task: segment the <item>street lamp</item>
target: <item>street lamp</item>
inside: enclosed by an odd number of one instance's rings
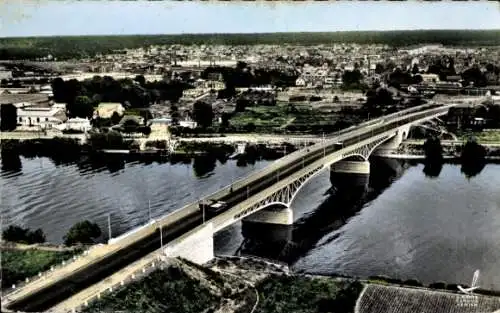
[[[151,218],[151,209],[150,200],[148,200],[148,209],[149,217],[149,221],[150,223],[152,219]]]
[[[201,204],[202,212],[202,219],[204,225],[205,222],[205,203],[200,199],[199,203]]]
[[[162,225],[160,225],[160,243],[162,249],[163,247],[163,240],[162,229]]]
[[[111,227],[110,214],[108,214],[108,236],[110,241],[112,237],[111,238],[112,234],[111,231]]]
[[[323,152],[325,158],[326,155],[326,144],[325,135],[323,131],[322,135],[323,139]]]

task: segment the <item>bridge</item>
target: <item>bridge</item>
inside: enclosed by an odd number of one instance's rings
[[[208,219],[204,211],[200,211],[198,202],[189,204],[178,210],[120,236],[109,240],[107,245],[99,246],[91,250],[83,257],[7,293],[3,294],[2,309],[33,312],[47,310],[53,307],[54,312],[72,311],[77,307],[97,297],[115,283],[133,271],[135,264],[140,264],[143,259],[162,254],[167,257],[181,257],[201,264],[213,259],[213,234],[241,220],[255,222],[278,224],[293,224],[293,201],[304,185],[322,171],[329,168],[338,173],[367,175],[370,169],[368,160],[371,154],[395,149],[407,136],[411,126],[446,114],[454,104],[446,105],[428,104],[378,118],[347,129],[306,148],[298,150],[274,162],[269,166],[217,191],[201,200],[210,200],[225,201],[228,205],[228,209]]]

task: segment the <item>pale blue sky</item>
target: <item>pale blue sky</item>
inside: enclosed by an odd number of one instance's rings
[[[432,29],[500,29],[500,5],[494,2],[441,2],[437,3],[407,2],[340,2],[270,3],[184,2],[88,1],[2,0],[0,4],[0,37],[102,34],[168,34],[191,33],[229,33],[311,31]]]

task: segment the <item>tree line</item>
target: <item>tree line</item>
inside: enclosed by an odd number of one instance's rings
[[[474,177],[480,173],[485,166],[486,162],[486,157],[488,153],[487,148],[481,145],[474,140],[468,139],[465,144],[457,150],[460,154],[461,172],[468,178]],[[426,139],[423,147],[425,155],[424,168],[423,170],[426,175],[430,177],[438,177],[441,171],[444,162],[443,157],[443,148],[439,138],[435,137],[430,137]]]
[[[75,79],[65,81],[60,78],[53,79],[52,86],[55,102],[66,103],[68,112],[70,116],[86,117],[91,117],[93,113],[93,107],[102,102],[116,102],[124,104],[127,108],[147,108],[152,104],[161,101],[169,101],[175,103],[181,98],[184,90],[193,87],[187,83],[176,81],[168,83],[164,81],[146,82],[144,76],[139,75],[134,79],[126,79],[116,80],[108,76],[96,76],[89,80],[79,81]]]
[[[80,244],[94,244],[96,239],[101,236],[101,230],[98,225],[87,220],[79,222],[72,226],[63,238],[64,244],[70,246]],[[2,239],[6,241],[25,244],[36,244],[45,243],[46,237],[42,230],[39,228],[33,231],[27,228],[15,225],[11,225],[2,231]]]
[[[245,45],[268,44],[292,44],[309,45],[343,43],[372,44],[385,44],[396,47],[406,46],[427,43],[436,43],[446,45],[499,45],[500,31],[496,30],[416,30],[414,31],[344,31],[340,32],[286,33],[234,34],[192,34],[170,35],[132,35],[110,36],[68,36],[46,37],[0,38],[0,59],[12,59],[17,60],[42,58],[51,55],[61,60],[91,57],[101,54],[108,54],[127,49],[133,49],[155,45],[171,45],[175,44],[188,45],[200,45],[204,44],[223,45]]]

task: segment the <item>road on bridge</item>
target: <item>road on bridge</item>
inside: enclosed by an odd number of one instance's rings
[[[160,224],[163,231],[163,242],[167,243],[195,228],[203,223],[204,214],[198,209],[198,203],[192,203],[170,215],[177,217],[170,219],[166,222],[158,222],[132,234],[119,242],[108,245],[94,258],[86,264],[82,264],[56,273],[37,284],[27,285],[24,289],[17,292],[5,295],[3,301],[8,309],[30,312],[46,310],[61,302],[76,293],[93,285],[157,249],[160,247]],[[448,110],[449,106],[424,106],[425,110],[412,109],[409,113],[401,112],[393,114],[389,117],[383,117],[376,122],[369,122],[344,132],[339,136],[297,151],[274,162],[266,168],[222,189],[204,200],[213,199],[227,202],[230,207],[237,204],[275,184],[278,180],[285,179],[296,171],[319,160],[329,154],[382,133],[420,119]]]

